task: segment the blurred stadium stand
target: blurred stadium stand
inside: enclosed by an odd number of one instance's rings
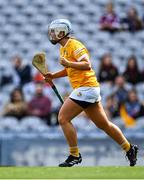
[[[144,69],[144,31],[137,32],[132,34],[128,32],[121,32],[113,34],[113,35],[99,30],[98,22],[108,0],[41,0],[0,0],[0,61],[0,77],[3,69],[8,70],[12,69],[11,66],[11,57],[18,54],[28,63],[31,65],[31,61],[33,56],[36,52],[43,51],[47,53],[49,71],[55,71],[59,69],[58,60],[58,46],[52,46],[48,40],[47,35],[48,23],[57,18],[67,18],[72,22],[73,26],[74,35],[86,44],[90,52],[93,66],[97,73],[101,56],[107,52],[111,52],[113,57],[114,62],[119,68],[120,72],[123,72],[129,56],[133,54],[137,55],[138,62],[140,69]],[[1,116],[0,121],[0,140],[1,154],[10,146],[4,142],[5,138],[11,145],[20,135],[24,144],[22,149],[17,145],[16,151],[14,151],[14,146],[12,146],[11,160],[5,159],[3,158],[8,156],[7,150],[0,162],[3,165],[55,165],[51,159],[47,159],[49,162],[41,164],[41,162],[25,162],[21,159],[20,152],[23,152],[27,147],[25,138],[31,137],[31,141],[35,142],[38,136],[49,139],[50,143],[46,146],[42,145],[42,147],[50,148],[50,150],[59,149],[57,146],[57,140],[52,142],[51,139],[60,138],[60,141],[63,141],[62,133],[58,127],[53,127],[51,128],[42,123],[39,118],[29,117],[24,119],[20,122],[16,119],[12,117],[2,118]],[[121,17],[125,13],[129,6],[135,5],[141,17],[143,16],[144,2],[143,0],[118,0],[114,2],[116,11]],[[135,128],[125,129],[121,120],[118,117],[115,121],[116,124],[123,129],[124,133],[132,139],[134,134],[135,139],[144,137],[144,119],[139,120]],[[93,143],[95,138],[99,138],[99,144],[101,148],[104,148],[100,140],[107,139],[107,136],[102,133],[89,124],[90,128],[78,128],[78,134],[80,138],[93,138]],[[8,100],[8,96],[13,86],[10,85],[0,89],[0,107],[1,109]],[[58,88],[62,94],[69,93],[71,89],[67,81],[62,79],[56,81]],[[144,84],[138,84],[136,87],[140,100],[144,102]],[[109,86],[104,84],[102,88],[102,94],[104,98],[111,92]],[[51,92],[52,100],[54,97],[53,107],[59,107],[59,103],[54,94]],[[99,160],[99,163],[93,162],[91,157],[88,164],[89,166],[92,161],[92,165],[103,165],[103,159]],[[89,150],[94,152],[91,154],[95,154],[95,148],[87,149],[83,146],[83,151],[86,155]],[[57,154],[58,162],[63,154],[51,153],[52,158]],[[114,150],[116,154],[115,146],[111,146]],[[120,161],[119,165],[126,163]],[[39,137],[38,143],[39,145],[41,140]],[[48,155],[48,151],[43,154]],[[106,93],[103,89],[107,89]],[[83,144],[91,142],[87,141]],[[17,140],[20,144],[20,139]],[[109,159],[108,163],[111,164]],[[139,163],[141,166],[142,162]]]

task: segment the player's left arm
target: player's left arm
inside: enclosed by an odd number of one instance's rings
[[[71,50],[72,59],[73,57],[74,61],[68,61],[67,59],[63,58],[61,58],[60,62],[63,66],[73,68],[80,70],[90,70],[91,68],[91,64],[89,60],[89,54],[87,49],[86,48],[86,47],[79,43],[75,43],[77,44],[73,44],[73,46],[71,48],[72,52]]]
[[[85,58],[82,58],[81,61],[72,62],[65,59],[66,58],[61,58],[60,61],[61,65],[65,66],[66,68],[70,68],[68,67],[73,68],[80,70],[90,70],[91,69],[91,65],[89,61]]]

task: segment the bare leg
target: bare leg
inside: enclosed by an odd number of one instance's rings
[[[62,128],[64,134],[69,145],[69,147],[76,147],[77,145],[77,136],[76,131],[74,127],[71,122],[72,119],[76,116],[83,111],[83,108],[82,108],[74,102],[69,98],[67,98],[60,110],[58,117],[60,125]]]
[[[102,106],[101,102],[97,102],[99,103],[95,103],[95,104],[90,106],[86,109],[85,110],[86,113],[98,128],[102,129],[104,131],[120,145],[121,145],[125,142],[129,142],[127,140],[120,129],[118,128],[120,127],[118,127],[108,120],[108,119]]]
[[[137,159],[137,155],[138,149],[137,145],[130,145],[130,144],[125,137],[122,132],[118,127],[108,120],[108,119],[101,104],[101,102],[97,103],[94,103],[96,104],[90,106],[86,109],[85,110],[86,113],[95,124],[98,127],[104,131],[120,145],[126,153],[126,157],[127,156],[130,163],[130,166],[134,166],[136,163]]]

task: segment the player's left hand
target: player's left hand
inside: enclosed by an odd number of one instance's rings
[[[61,58],[60,60],[60,64],[67,68],[70,66],[70,62],[64,58]]]

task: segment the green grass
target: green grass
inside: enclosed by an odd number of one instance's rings
[[[0,167],[0,179],[144,179],[144,168],[142,167],[76,167],[68,168],[48,167]]]

